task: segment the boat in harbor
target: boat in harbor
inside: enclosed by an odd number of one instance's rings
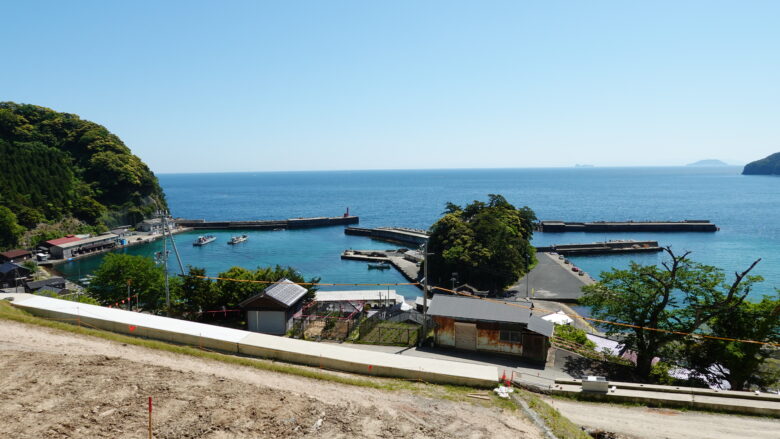
[[[202,236],[199,236],[195,242],[193,242],[193,246],[202,246],[212,242],[216,240],[216,237],[212,235],[206,235]]]
[[[245,241],[248,239],[248,235],[243,235],[237,236],[233,236],[227,243],[231,245],[240,243]]]
[[[377,263],[369,263],[368,265],[368,269],[376,269],[383,270],[388,269],[390,268],[390,264],[386,262],[381,262]]]

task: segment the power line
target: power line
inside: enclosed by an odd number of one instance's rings
[[[683,336],[687,336],[705,339],[712,339],[716,340],[767,345],[780,348],[780,343],[764,341],[732,338],[686,332],[668,330],[659,328],[655,328],[614,321],[605,320],[582,316],[559,311],[566,316],[574,318],[579,318],[593,322],[637,329],[667,333]],[[281,282],[215,277],[192,275],[192,277],[226,281],[242,282],[266,284],[282,283],[313,286],[377,286],[400,285],[410,285],[419,286],[420,282],[406,283],[329,283],[297,282],[289,281]],[[468,297],[474,299],[487,301],[491,302],[531,310],[529,311],[556,312],[548,309],[523,305],[519,303],[508,302],[489,298],[480,297],[476,297],[469,294],[440,287],[430,287],[433,289]]]

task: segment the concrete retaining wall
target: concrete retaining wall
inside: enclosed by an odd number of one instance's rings
[[[269,359],[368,375],[420,380],[436,383],[488,387],[495,385],[498,376],[495,367],[458,362],[398,355],[354,349],[336,345],[298,340],[158,316],[55,299],[27,294],[0,294],[0,300],[12,297],[12,304],[34,315],[75,324],[80,323],[113,332],[199,347],[229,353],[237,353]]]

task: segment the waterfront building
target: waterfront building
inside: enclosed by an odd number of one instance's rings
[[[498,302],[466,297],[437,294],[429,304],[428,315],[432,317],[435,324],[435,342],[437,346],[466,350],[515,355],[531,360],[545,361],[550,344],[548,339],[553,335],[554,324],[534,315],[531,310]]]
[[[58,240],[47,241],[47,243],[57,243],[49,248],[52,259],[68,259],[74,257],[105,250],[113,248],[117,245],[118,236],[111,233],[107,233],[99,236],[80,239],[62,238]]]
[[[4,252],[0,253],[0,262],[21,262],[29,259],[32,257],[32,253],[30,251],[21,249],[14,249]]]

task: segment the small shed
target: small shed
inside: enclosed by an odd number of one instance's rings
[[[35,292],[42,288],[47,286],[58,289],[66,289],[66,282],[64,278],[60,277],[51,277],[51,278],[35,281],[26,282],[25,289],[30,293]]]
[[[307,289],[285,278],[271,285],[260,293],[245,300],[238,305],[247,312],[248,331],[279,335],[285,334],[292,326],[293,316],[302,308],[304,299],[307,293]]]
[[[549,345],[549,338],[553,335],[554,324],[534,315],[531,310],[503,302],[473,298],[437,294],[434,300],[429,303],[428,315],[433,318],[435,325],[435,342],[439,346],[475,351],[481,351],[515,355],[532,360],[545,361]]]
[[[22,282],[21,281],[30,277],[32,273],[30,269],[12,262],[6,262],[1,264],[0,265],[0,288],[7,288],[19,286]]]
[[[0,262],[21,262],[29,259],[32,257],[32,253],[30,251],[21,249],[14,249],[4,252],[0,253]]]

